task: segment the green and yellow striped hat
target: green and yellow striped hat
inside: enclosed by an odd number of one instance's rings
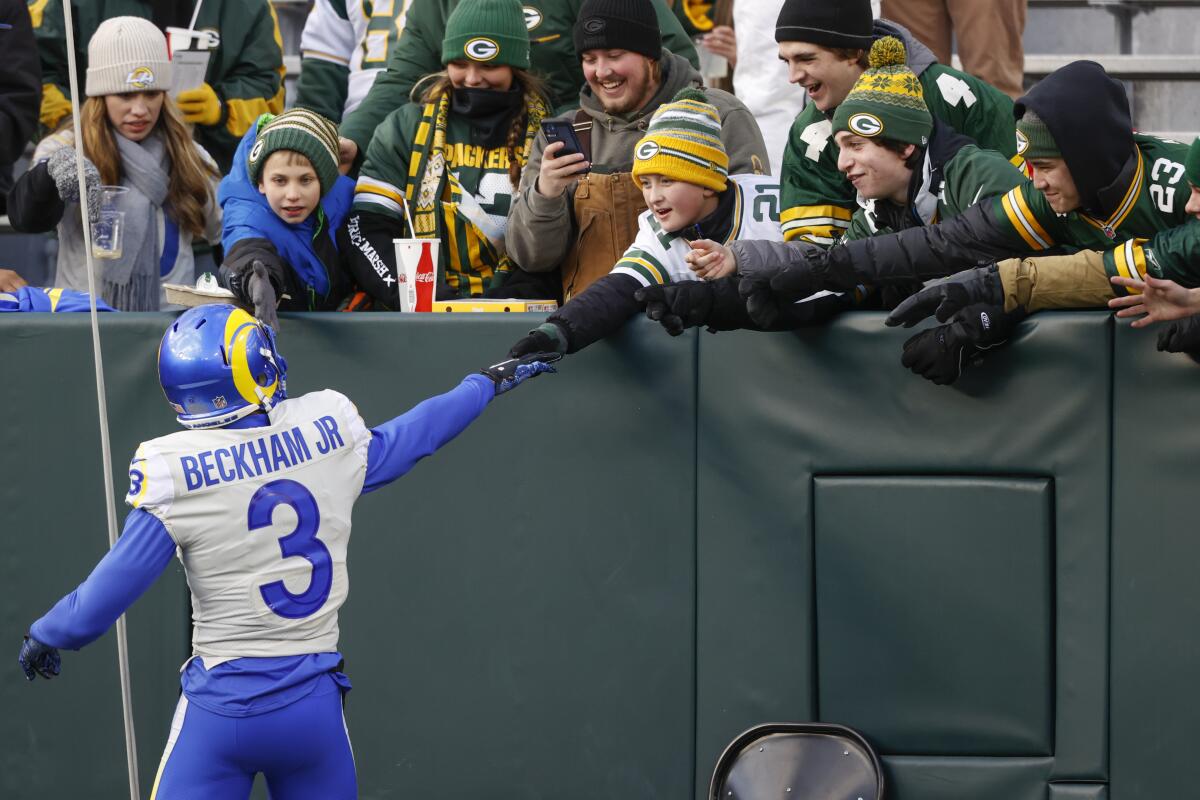
[[[858,79],[850,92],[833,114],[833,132],[847,131],[868,138],[879,138],[925,146],[932,129],[932,117],[924,100],[922,87],[917,77],[907,65],[907,55],[903,44],[897,37],[887,36],[874,41],[869,56],[869,66]]]
[[[719,191],[726,189],[729,161],[721,138],[721,121],[717,109],[707,101],[706,95],[700,89],[686,88],[675,95],[672,101],[659,107],[652,117],[647,133],[635,146],[632,176],[636,184],[642,175],[656,174]]]

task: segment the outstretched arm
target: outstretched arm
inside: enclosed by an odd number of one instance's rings
[[[30,635],[41,643],[58,648],[77,650],[97,639],[151,586],[169,563],[176,550],[176,545],[159,519],[143,509],[134,509],[126,518],[122,534],[115,545],[100,561],[85,581],[56,604],[50,611],[31,626]]]

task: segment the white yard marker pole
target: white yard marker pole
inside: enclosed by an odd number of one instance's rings
[[[72,117],[82,224],[87,268],[91,326],[101,441],[103,474],[107,515],[107,530],[110,549],[116,544],[117,536],[116,515],[105,387],[96,302],[95,265],[92,250],[89,204],[84,167],[83,140],[80,123],[79,94],[76,67],[73,24],[72,2],[64,0],[63,5],[72,109]],[[129,787],[131,800],[140,800],[139,780],[132,703],[127,634],[124,614],[116,622],[117,642]]]

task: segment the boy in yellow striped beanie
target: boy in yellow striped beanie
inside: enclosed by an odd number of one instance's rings
[[[699,89],[683,89],[654,113],[645,136],[635,144],[632,177],[643,193],[648,209],[639,216],[637,236],[609,273],[587,287],[511,348],[512,357],[542,350],[571,354],[616,331],[650,303],[661,309],[662,289],[673,284],[697,287],[718,265],[706,261],[704,268],[697,268],[694,258],[739,239],[781,241],[779,183],[773,176],[752,174],[728,175],[729,159],[722,144],[720,114]],[[659,310],[652,318],[671,325]]]

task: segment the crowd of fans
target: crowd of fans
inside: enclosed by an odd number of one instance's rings
[[[86,291],[85,251],[75,164],[82,153],[90,208],[99,214],[105,186],[121,185],[127,247],[102,263],[98,293],[115,310],[164,308],[163,283],[191,283],[205,241],[217,252],[220,282],[269,323],[277,311],[398,310],[404,281],[392,242],[399,237],[439,240],[435,297],[556,300],[561,306],[510,352],[579,351],[643,311],[675,335],[689,328],[780,330],[821,323],[846,309],[890,310],[888,324],[911,325],[934,313],[940,323],[906,342],[903,363],[939,384],[955,381],[964,365],[1005,340],[1023,315],[1042,308],[1113,306],[1141,321],[1173,320],[1160,339],[1161,349],[1200,351],[1200,325],[1193,320],[1200,266],[1200,148],[1135,133],[1125,89],[1093,61],[1072,62],[1021,95],[1020,39],[1024,2],[995,3],[975,16],[949,1],[933,16],[902,0],[885,0],[878,20],[869,0],[777,2],[771,42],[760,15],[738,15],[736,5],[682,0],[372,0],[316,0],[304,31],[296,107],[284,112],[280,34],[267,0],[143,4],[140,0],[77,0],[82,144],[72,135],[61,0],[0,0],[0,31],[16,64],[0,108],[14,122],[0,132],[0,163],[13,160],[39,120],[42,133],[31,164],[7,192],[7,212],[16,230],[59,234],[56,288]],[[708,86],[698,67],[696,43],[734,63],[733,93]],[[208,51],[205,81],[188,87],[171,49]],[[956,32],[969,74],[947,65],[951,27]],[[16,292],[21,278],[0,270],[0,292]]]

